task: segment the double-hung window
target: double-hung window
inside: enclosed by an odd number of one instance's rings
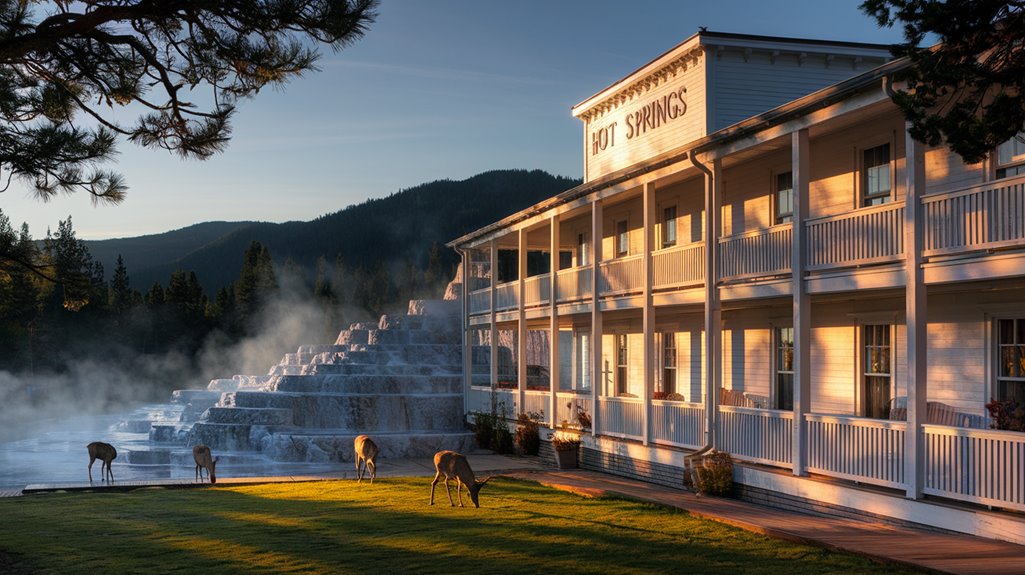
[[[776,327],[775,332],[775,360],[774,367],[775,375],[774,379],[775,389],[774,408],[782,410],[793,410],[794,369],[794,331],[792,327]]]
[[[884,144],[863,151],[862,178],[862,206],[866,207],[884,204],[891,201],[890,144]]]
[[[998,368],[996,372],[996,399],[1001,400],[1014,400],[1020,402],[1025,402],[1025,319],[997,319],[997,354]]]
[[[616,374],[615,378],[616,394],[618,396],[626,395],[629,391],[628,376],[628,359],[627,334],[616,334],[615,338],[616,344]]]
[[[776,175],[775,182],[774,196],[775,224],[789,223],[793,221],[793,183],[792,172],[787,171]]]
[[[997,148],[996,159],[996,178],[1003,178],[1023,174],[1025,174],[1025,133],[1020,133],[1002,144]]]
[[[616,234],[615,251],[616,257],[625,257],[629,251],[629,239],[628,224],[627,220],[620,220],[616,222]]]
[[[881,419],[889,419],[889,404],[891,397],[891,385],[892,377],[891,358],[892,354],[891,341],[891,325],[885,324],[863,326],[864,398],[864,404],[863,415],[868,418]]]
[[[677,242],[677,231],[676,220],[677,214],[676,205],[663,208],[661,248],[667,248],[675,246]]]
[[[675,332],[665,332],[661,334],[662,368],[660,387],[657,391],[661,392],[663,398],[671,394],[676,394],[677,372],[677,359],[676,336]]]
[[[590,262],[590,247],[587,234],[583,233],[578,233],[577,242],[577,256],[578,266],[587,266]]]

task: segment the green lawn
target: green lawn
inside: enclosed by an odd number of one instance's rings
[[[388,478],[371,485],[345,481],[113,493],[50,494],[0,499],[0,573],[192,573],[370,573],[381,575],[412,573],[586,573],[590,574],[711,573],[898,573],[906,570],[857,557],[779,541],[661,507],[615,498],[590,499],[525,482],[496,477],[481,493],[481,509],[450,507],[440,484],[435,507],[428,506],[429,478]]]

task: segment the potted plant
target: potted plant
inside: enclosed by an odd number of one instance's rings
[[[573,435],[556,433],[551,438],[552,446],[555,452],[557,465],[559,469],[570,469],[578,467],[578,452],[580,445],[580,439]]]

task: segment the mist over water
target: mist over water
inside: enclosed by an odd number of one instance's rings
[[[0,369],[0,486],[87,480],[87,444],[92,441],[105,441],[114,445],[120,453],[113,466],[115,480],[151,478],[192,478],[195,471],[190,459],[169,465],[128,465],[122,454],[133,448],[145,448],[149,443],[148,434],[118,424],[125,421],[174,417],[176,413],[165,413],[172,389],[204,389],[211,378],[230,378],[236,374],[263,375],[287,353],[294,352],[302,344],[333,342],[338,332],[352,322],[370,319],[367,313],[352,309],[329,309],[310,300],[308,291],[285,282],[276,299],[267,303],[256,323],[255,335],[233,343],[221,333],[208,337],[194,358],[173,351],[162,355],[128,355],[102,343],[102,335],[88,358],[70,365],[62,374],[16,374]],[[276,465],[269,469],[262,466],[235,469],[237,476],[281,472],[286,466]],[[232,472],[230,463],[217,470],[227,476]],[[93,468],[94,479],[99,477],[99,462]]]

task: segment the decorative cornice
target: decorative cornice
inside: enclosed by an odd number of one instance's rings
[[[595,103],[579,115],[580,119],[586,122],[598,119],[626,104],[638,99],[661,85],[663,85],[699,63],[705,51],[705,46],[697,44],[690,50],[668,61],[650,73],[626,85],[609,96]]]

